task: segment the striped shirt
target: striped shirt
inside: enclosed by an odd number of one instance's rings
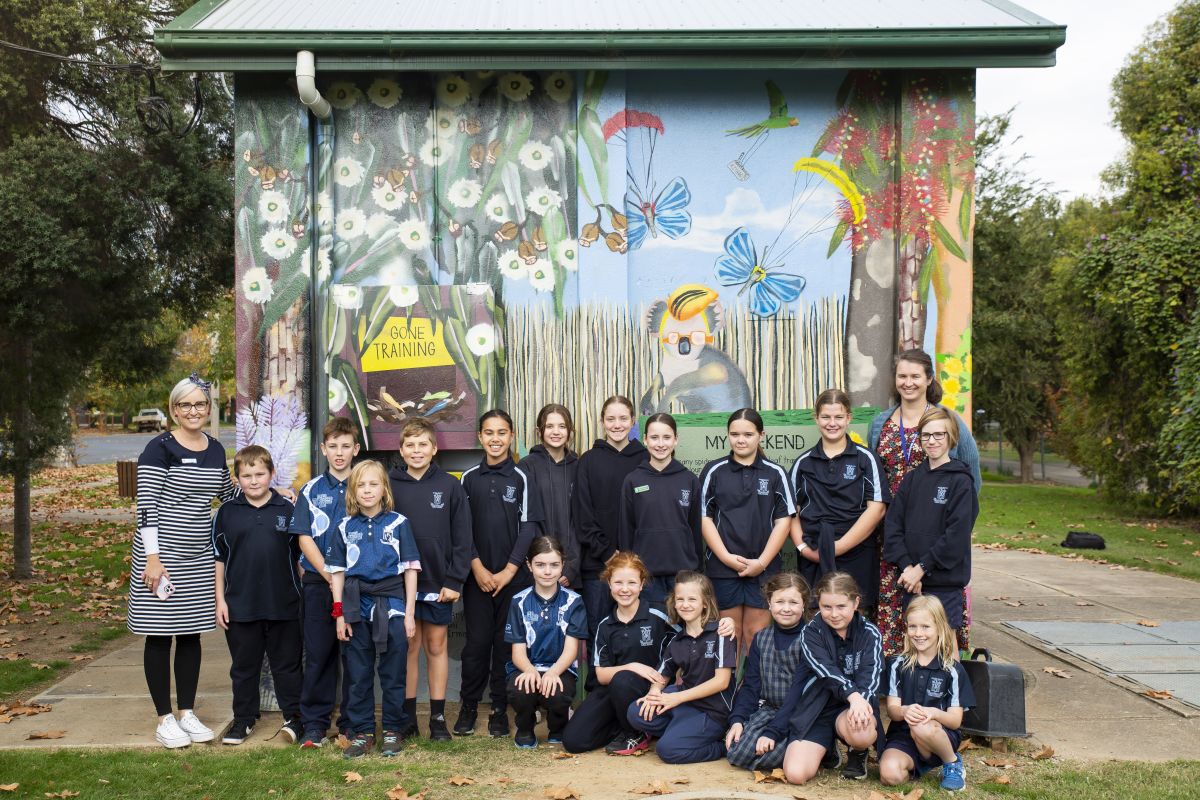
[[[146,635],[182,635],[205,632],[215,628],[214,563],[211,534],[213,500],[227,501],[237,493],[227,466],[224,446],[206,434],[207,448],[201,452],[187,449],[168,432],[150,441],[138,460],[137,509],[137,529],[134,538],[130,577],[128,628],[132,633]],[[158,554],[176,590],[168,600],[161,600],[141,582],[147,559],[147,543],[157,539]]]

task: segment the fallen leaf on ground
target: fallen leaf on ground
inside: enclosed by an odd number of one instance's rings
[[[671,781],[672,784],[681,785],[685,785],[690,784],[691,780],[690,778],[678,778]]]
[[[1005,605],[1012,607],[1020,607],[1024,604],[1021,601],[1011,600],[1009,601],[1005,601]]]
[[[50,730],[46,731],[37,731],[29,733],[27,737],[28,740],[38,740],[61,739],[66,735],[67,731],[63,730]]]
[[[971,738],[963,738],[958,747],[957,752],[964,752],[971,749],[978,749],[979,747]]]
[[[543,791],[543,796],[549,800],[581,800],[582,795],[572,787],[568,785],[566,786],[556,786],[546,787]]]
[[[1006,775],[1000,775],[990,779],[990,782],[1003,785],[1009,785],[1011,782],[1011,778]]]
[[[1138,620],[1137,624],[1140,626],[1153,628],[1161,626],[1159,622],[1151,620],[1141,619],[1143,620]]]
[[[12,783],[10,784],[4,784],[0,785],[0,791],[7,792],[15,792],[19,788],[20,784],[18,783]]]
[[[453,786],[463,786],[475,784],[475,780],[461,775],[456,775],[448,778],[448,783]]]
[[[500,785],[505,785],[511,783],[512,779],[508,777],[504,776],[496,778],[495,782]]]
[[[81,662],[93,660],[95,656],[87,655],[75,655],[70,657],[70,660],[76,662]]]
[[[1046,745],[1040,750],[1031,756],[1033,760],[1044,760],[1052,758],[1055,754],[1053,747]]]
[[[385,793],[386,800],[424,800],[426,792],[428,787],[422,788],[417,794],[413,795],[408,794],[407,790],[399,784],[394,787]]]
[[[344,773],[344,780],[346,784],[359,782],[363,780],[363,776],[359,773],[354,771],[348,771]]]
[[[1174,699],[1174,696],[1170,690],[1148,690],[1141,693],[1143,695],[1150,698],[1163,700]]]
[[[664,795],[670,793],[671,789],[665,781],[653,781],[643,786],[640,786],[630,790],[630,794],[645,795]]]
[[[1043,670],[1044,673],[1050,674],[1060,678],[1069,679],[1073,676],[1061,669],[1053,667],[1045,667]]]
[[[1074,605],[1081,607],[1090,607],[1096,605],[1090,602],[1084,601],[1077,601]]]
[[[350,740],[343,734],[339,734],[335,742],[336,745],[340,750],[345,751],[351,744]]]
[[[987,758],[983,760],[983,764],[1000,769],[1009,769],[1017,767],[1017,763],[1009,760],[994,758]]]
[[[777,767],[769,772],[764,772],[758,769],[754,770],[754,783],[768,783],[772,781],[778,781],[781,783],[786,783],[787,779],[783,777],[783,771]]]
[[[924,788],[916,788],[907,793],[900,795],[901,800],[921,800],[925,792]]]
[[[51,666],[47,664],[31,662],[30,666],[36,670],[50,670]]]
[[[44,796],[48,798],[69,798],[78,796],[79,792],[72,791],[63,789],[62,791],[55,793],[45,791]]]
[[[552,759],[559,760],[572,759],[576,757],[574,754],[568,752],[562,751],[557,751],[552,754]]]

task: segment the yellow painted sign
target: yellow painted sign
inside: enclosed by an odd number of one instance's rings
[[[377,372],[441,366],[453,366],[454,362],[444,340],[444,325],[439,325],[435,333],[429,319],[415,317],[410,320],[403,317],[392,317],[369,345],[361,360],[362,372]]]

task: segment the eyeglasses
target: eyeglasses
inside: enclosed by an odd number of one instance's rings
[[[919,435],[920,440],[924,442],[933,441],[940,442],[946,439],[949,433],[942,431],[940,432],[921,432]]]
[[[672,331],[660,337],[662,342],[672,345],[678,344],[680,340],[686,338],[694,345],[699,345],[713,342],[713,336],[702,331],[694,331],[685,336],[681,336],[680,332]]]
[[[202,401],[193,403],[176,403],[175,408],[183,414],[200,413],[206,413],[210,405],[208,401]]]

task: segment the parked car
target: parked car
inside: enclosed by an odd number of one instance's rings
[[[140,432],[149,430],[154,431],[164,431],[167,429],[168,419],[166,415],[162,410],[154,408],[141,409],[132,421],[138,431]]]

